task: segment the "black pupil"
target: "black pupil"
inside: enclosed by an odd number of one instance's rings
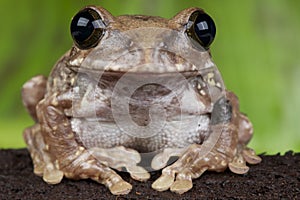
[[[197,17],[194,23],[194,29],[201,42],[202,42],[204,46],[208,46],[213,42],[216,32],[216,28],[214,23],[210,16],[204,13],[200,13]]]
[[[71,33],[73,37],[77,42],[78,43],[82,43],[86,41],[93,33],[95,29],[99,28],[101,27],[96,27],[97,23],[94,22],[96,21],[94,18],[87,9],[77,14],[73,19],[71,25]]]

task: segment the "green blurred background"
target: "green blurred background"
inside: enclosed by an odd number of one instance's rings
[[[84,5],[95,4],[103,6],[115,15],[128,14],[136,14],[157,15],[169,18],[184,8],[195,6],[204,8],[215,20],[217,27],[217,37],[211,48],[214,60],[221,72],[227,88],[234,91],[239,97],[242,111],[248,114],[254,125],[255,133],[250,145],[260,153],[265,152],[271,154],[279,152],[283,153],[288,150],[300,151],[300,135],[299,131],[300,121],[300,37],[300,0],[285,1],[281,0],[230,0],[224,1],[212,0],[208,1],[200,0],[95,0],[53,0],[49,1],[31,0],[16,1],[12,0],[1,0],[0,7],[1,22],[0,35],[0,128],[0,148],[20,148],[25,146],[22,136],[22,129],[33,124],[33,122],[21,104],[20,89],[23,83],[34,75],[41,74],[47,75],[54,64],[64,52],[71,48],[72,42],[69,32],[69,25],[71,17]]]

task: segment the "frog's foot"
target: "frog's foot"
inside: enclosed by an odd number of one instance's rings
[[[30,151],[34,162],[35,169],[35,173],[43,177],[44,181],[50,184],[57,184],[61,182],[63,176],[73,179],[85,179],[89,178],[101,184],[103,184],[109,189],[112,194],[117,195],[121,195],[128,194],[132,190],[132,186],[121,178],[115,171],[108,167],[100,163],[87,151],[82,147],[78,147],[78,155],[75,155],[73,161],[66,166],[61,168],[57,160],[54,162],[49,158],[51,158],[45,150],[43,153],[36,151]]]
[[[41,134],[40,131],[40,125],[36,124],[35,126],[25,129],[24,134],[23,134],[26,144],[27,142],[28,149],[32,158],[33,162],[34,169],[34,173],[39,176],[42,176],[44,181],[50,184],[55,184],[60,183],[63,177],[63,173],[60,169],[59,171],[57,164],[52,163],[51,160],[51,156],[48,154],[47,149],[48,148],[45,144]]]
[[[156,180],[152,185],[152,188],[159,191],[164,191],[169,189],[173,192],[181,194],[191,189],[193,185],[191,180],[201,176],[206,170],[223,171],[226,169],[228,162],[226,158],[223,154],[211,151],[206,155],[202,155],[204,151],[201,149],[201,145],[195,144],[191,144],[188,148],[178,160],[173,164],[163,169],[161,177]]]
[[[208,153],[204,156],[200,145],[194,144],[189,146],[189,147],[179,159],[173,164],[163,169],[161,177],[156,180],[152,185],[152,188],[159,191],[164,191],[169,189],[174,192],[181,194],[188,191],[192,188],[192,180],[199,177],[207,170],[221,172],[225,170],[229,166],[230,170],[234,172],[234,173],[243,174],[247,172],[249,168],[246,166],[246,162],[252,164],[256,164],[260,162],[261,158],[255,155],[255,153],[253,150],[246,147],[244,148],[238,148],[237,153],[234,158],[225,155],[219,152],[214,149]]]
[[[109,167],[116,169],[120,171],[124,168],[129,172],[132,178],[139,181],[145,181],[149,179],[150,178],[150,174],[143,168],[137,165],[141,160],[141,155],[136,151],[135,150],[126,148],[122,146],[107,149],[101,148],[93,148],[88,151],[101,163]]]
[[[188,191],[192,188],[192,179],[199,177],[203,173],[210,168],[217,168],[212,164],[213,162],[209,158],[213,156],[211,155],[204,158],[200,156],[200,145],[194,144],[189,147],[181,157],[173,164],[163,169],[161,177],[156,180],[152,185],[152,188],[159,191],[164,191],[169,189],[174,192],[181,194]]]
[[[67,178],[76,179],[85,179],[89,178],[101,184],[103,184],[109,189],[112,194],[117,195],[121,195],[128,194],[132,189],[132,185],[122,179],[114,170],[107,166],[101,163],[88,151],[81,147],[78,151],[81,151],[79,156],[74,159],[73,162],[68,165],[64,170],[64,174]]]
[[[256,154],[254,150],[250,148],[246,147],[239,147],[237,153],[233,159],[228,165],[229,169],[234,173],[239,174],[244,174],[248,172],[249,168],[246,164],[246,162],[250,164],[256,164],[260,163],[262,159],[258,156]]]

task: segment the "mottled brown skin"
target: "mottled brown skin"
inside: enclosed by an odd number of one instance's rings
[[[121,178],[112,168],[117,169],[125,167],[134,180],[145,181],[151,176],[144,168],[138,165],[141,159],[140,153],[158,151],[153,158],[151,167],[157,170],[162,169],[162,176],[153,183],[152,187],[156,190],[162,191],[170,189],[174,192],[183,193],[192,188],[192,179],[198,178],[206,170],[222,172],[228,167],[233,173],[244,174],[249,170],[245,163],[255,164],[261,161],[254,151],[246,146],[252,136],[253,128],[247,117],[239,111],[238,97],[225,89],[211,59],[209,51],[200,51],[192,46],[183,33],[191,13],[201,9],[191,8],[184,10],[169,20],[157,17],[135,15],[114,17],[107,11],[100,7],[93,7],[101,16],[106,26],[106,33],[97,46],[88,50],[81,50],[75,46],[60,59],[54,67],[48,79],[42,76],[37,76],[25,83],[22,90],[23,102],[36,124],[24,131],[24,137],[33,160],[34,172],[50,184],[57,184],[65,177],[75,179],[81,179],[90,178],[102,184],[106,185],[113,194],[128,194],[133,187]],[[110,102],[113,88],[124,74],[129,71],[135,77],[151,76],[160,77],[164,80],[171,80],[174,72],[182,74],[188,81],[195,81],[196,88],[187,88],[170,81],[178,90],[179,98],[187,99],[180,102],[170,97],[171,92],[163,87],[152,85],[138,89],[132,96],[133,101],[130,105],[133,121],[140,126],[145,126],[149,116],[147,102],[159,96],[162,104],[168,99],[172,99],[171,106],[165,108],[167,120],[172,125],[166,126],[166,131],[153,137],[147,138],[136,138],[119,131],[116,126],[112,114]],[[95,111],[97,118],[101,118],[107,125],[112,136],[96,135],[97,139],[90,139],[85,129],[99,131],[93,124],[84,119],[93,117],[89,105],[93,103],[98,103]],[[178,138],[171,138],[177,129],[173,122],[174,118],[179,115],[178,107],[182,108],[184,122],[189,123],[190,119],[201,117],[199,124],[203,129],[193,129],[178,133]],[[81,70],[90,75],[103,70],[104,66],[106,71],[97,86],[90,83],[91,79],[78,76]],[[159,44],[163,44],[176,51],[177,47],[190,49],[186,55],[175,52],[153,49]],[[76,88],[85,88],[85,95],[78,100],[72,96],[72,91]],[[88,100],[89,91],[87,86],[92,86],[100,97],[92,100]],[[167,67],[163,68],[131,67],[149,64],[162,64]],[[167,166],[167,162],[171,156],[179,156],[178,160],[171,165]],[[128,33],[130,39],[118,38],[118,34]],[[109,65],[101,66],[100,61],[113,61]],[[193,108],[198,102],[200,106],[197,113]],[[218,99],[214,100],[211,91],[215,92]],[[196,91],[196,97],[187,95]],[[129,52],[123,56],[123,52]]]

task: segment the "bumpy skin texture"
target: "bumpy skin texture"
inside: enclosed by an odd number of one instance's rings
[[[238,99],[233,93],[226,90],[208,51],[195,48],[187,38],[184,32],[190,15],[201,8],[191,8],[184,10],[169,20],[157,17],[135,15],[114,17],[107,11],[99,7],[91,7],[98,12],[106,26],[104,35],[98,45],[88,50],[81,50],[74,45],[55,65],[48,79],[42,76],[35,77],[24,84],[22,92],[23,102],[36,124],[24,131],[24,137],[33,160],[34,172],[50,184],[58,184],[65,177],[75,179],[90,178],[107,186],[113,194],[127,194],[133,187],[121,178],[114,169],[119,170],[125,168],[134,180],[145,181],[151,176],[144,167],[139,165],[143,158],[142,153],[153,153],[151,159],[151,170],[163,169],[161,177],[152,184],[153,189],[161,191],[170,190],[181,194],[192,188],[192,179],[198,178],[207,170],[222,172],[228,167],[233,173],[244,174],[249,170],[245,163],[255,164],[261,161],[254,151],[246,146],[252,136],[252,125],[246,116],[239,111]],[[154,80],[171,87],[167,88],[153,83],[138,88],[130,95],[129,110],[133,122],[140,128],[148,125],[157,128],[155,123],[162,120],[149,115],[161,117],[161,110],[164,110],[164,120],[169,123],[158,133],[149,137],[138,137],[120,129],[113,115],[112,107],[116,106],[117,114],[123,115],[122,103],[124,99],[121,92],[113,93],[113,87],[130,86],[130,82],[122,82],[121,86],[117,85],[123,75],[129,72],[128,80]],[[169,166],[168,160],[176,155],[179,159]],[[157,99],[156,105],[159,109],[151,109],[151,103]],[[182,128],[178,127],[178,116],[180,116]],[[112,102],[114,95],[118,97],[114,105]],[[183,76],[173,76],[178,73]]]

